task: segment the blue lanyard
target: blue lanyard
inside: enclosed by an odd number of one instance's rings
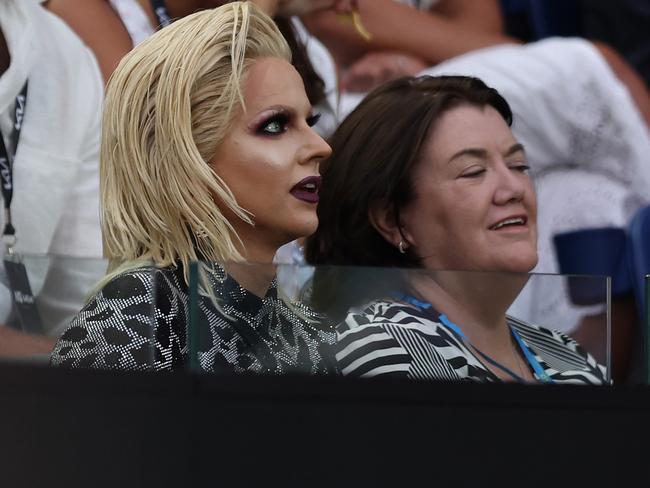
[[[514,328],[510,327],[510,329],[514,337],[525,356],[527,360],[541,381],[549,383],[554,383],[553,379],[549,376],[536,358],[521,338],[517,331]]]
[[[541,381],[547,383],[554,383],[553,379],[546,372],[537,359],[527,346],[513,327],[509,326],[511,332],[527,361]],[[446,315],[440,313],[438,320],[447,328],[453,332],[465,342],[471,346],[471,343],[458,325],[450,321]],[[473,346],[472,347],[480,356],[491,364],[504,371],[511,376],[520,381],[524,382],[525,380],[509,369],[488,356]],[[421,301],[409,295],[398,295],[396,298],[424,310],[433,309],[430,303]]]

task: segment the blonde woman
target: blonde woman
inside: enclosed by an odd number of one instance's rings
[[[52,355],[53,365],[136,370],[168,370],[182,368],[194,357],[202,369],[219,372],[320,373],[329,370],[326,351],[334,336],[310,319],[310,311],[289,306],[277,297],[271,262],[279,246],[315,231],[320,161],[330,153],[330,148],[312,129],[318,118],[308,101],[300,76],[290,64],[290,49],[270,17],[248,2],[235,2],[183,18],[144,41],[121,61],[108,85],[102,135],[101,174],[102,221],[106,254],[118,266],[61,337]],[[189,357],[188,335],[189,309],[188,271],[191,261],[203,260],[197,322],[199,326],[196,356]],[[218,264],[244,261],[269,264],[263,268]]]

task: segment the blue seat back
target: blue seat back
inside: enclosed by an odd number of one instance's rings
[[[624,229],[612,227],[579,230],[557,234],[554,239],[561,274],[576,275],[591,275],[610,276],[612,280],[612,296],[622,295],[630,291],[632,287],[627,258],[627,237]],[[595,304],[604,302],[606,298],[606,288],[597,280],[590,281],[578,279],[569,279],[569,291],[572,302],[579,305]]]
[[[639,309],[639,317],[645,317],[647,321],[647,301],[645,285],[645,276],[650,274],[650,206],[646,206],[638,211],[630,222],[628,230],[628,257],[629,267],[631,271],[636,298]]]
[[[537,40],[553,36],[579,36],[583,33],[582,22],[582,14],[580,0],[501,0],[501,9],[506,20],[511,16],[526,15],[531,32],[532,40]]]

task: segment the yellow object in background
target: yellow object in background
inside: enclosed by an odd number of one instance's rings
[[[360,13],[356,10],[348,14],[339,14],[339,19],[344,22],[351,22],[358,34],[368,42],[372,39],[372,34],[366,29],[361,20]]]

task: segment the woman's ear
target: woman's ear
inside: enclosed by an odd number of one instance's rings
[[[387,204],[384,202],[377,202],[368,209],[368,217],[372,225],[383,238],[392,246],[399,248],[401,242],[401,250],[405,250],[410,245],[405,240],[400,227],[400,223],[398,220],[398,216],[393,205]]]

